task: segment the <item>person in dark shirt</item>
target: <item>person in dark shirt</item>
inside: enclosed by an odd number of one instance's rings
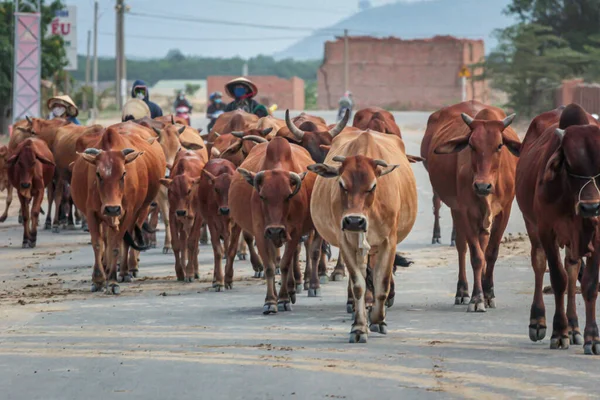
[[[143,80],[136,80],[133,84],[131,94],[132,98],[137,98],[144,101],[148,106],[151,112],[151,118],[163,116],[163,112],[160,106],[155,103],[150,101],[150,97],[149,90],[147,86]]]
[[[219,115],[225,112],[226,105],[222,101],[222,93],[217,91],[212,93],[209,98],[210,103],[207,109],[207,117],[210,121],[207,127],[207,131],[210,132],[216,121]]]
[[[227,105],[225,111],[232,111],[240,109],[246,112],[254,114],[260,117],[264,117],[268,115],[268,111],[265,106],[257,102],[254,98],[258,92],[256,85],[246,78],[241,77],[232,80],[225,85],[225,90],[229,96],[235,99]]]

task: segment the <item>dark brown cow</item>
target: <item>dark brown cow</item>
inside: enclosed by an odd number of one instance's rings
[[[214,257],[214,264],[213,287],[218,291],[232,288],[233,276],[233,264],[237,249],[238,243],[231,240],[233,223],[230,217],[229,204],[229,190],[236,167],[229,161],[222,159],[213,159],[206,164],[203,170],[199,188],[200,204],[200,214],[207,225],[210,233]],[[223,240],[227,257],[224,276],[221,263],[224,252],[220,241]],[[239,237],[239,227],[235,226],[237,234],[234,236]],[[257,262],[256,258],[253,263]]]
[[[229,193],[231,217],[245,231],[250,232],[254,235],[261,259],[265,265],[267,284],[267,293],[263,313],[267,314],[291,310],[291,303],[295,302],[296,284],[301,278],[301,271],[297,269],[290,273],[289,268],[302,236],[309,233],[314,229],[310,215],[309,206],[311,192],[315,177],[313,173],[306,175],[306,168],[314,162],[307,151],[299,146],[291,144],[285,139],[276,137],[269,142],[260,144],[255,147],[238,170],[233,179]],[[278,297],[275,280],[275,248],[281,247],[284,243],[286,247],[281,262],[282,285]],[[313,262],[317,261],[321,254],[318,248]],[[316,287],[310,289],[315,291],[319,284],[318,278],[313,283]],[[312,254],[306,261],[311,262]]]
[[[6,221],[8,215],[8,211],[10,206],[12,202],[13,192],[13,188],[9,181],[8,176],[8,167],[6,163],[8,156],[8,147],[3,144],[0,148],[0,192],[5,190],[7,191],[7,195],[4,213],[0,217],[0,223]]]
[[[9,179],[12,186],[16,188],[20,202],[22,219],[24,230],[22,247],[36,247],[38,221],[44,194],[44,189],[51,183],[55,170],[54,158],[47,144],[42,140],[34,138],[27,138],[18,145],[7,161]],[[30,212],[30,202],[31,204],[31,215]]]
[[[145,135],[151,135],[146,129],[136,124],[129,122],[108,127],[96,140],[92,141],[74,164],[72,174],[72,196],[76,205],[87,217],[95,258],[92,277],[92,291],[98,291],[106,284],[108,293],[119,294],[120,290],[117,280],[117,261],[120,256],[119,280],[131,281],[130,269],[134,271],[137,266],[137,257],[128,257],[129,246],[138,251],[144,249],[143,244],[137,244],[132,235],[140,242],[141,232],[139,228],[145,220],[150,205],[157,195],[160,184],[159,180],[164,177],[166,161],[160,145]],[[92,139],[86,137],[79,137],[78,146]]]
[[[200,208],[198,189],[202,171],[206,162],[193,151],[182,151],[178,153],[169,178],[164,178],[159,181],[168,189],[169,213],[169,226],[175,259],[175,271],[179,281],[191,282],[195,279],[199,279],[198,262],[198,245],[202,222],[202,218],[199,212]]]
[[[452,210],[453,221],[457,229],[456,245],[459,257],[459,272],[455,304],[466,303],[469,297],[465,266],[467,243],[469,247],[474,277],[472,297],[467,310],[485,312],[487,307],[495,308],[493,273],[501,240],[509,218],[515,191],[514,182],[515,172],[520,143],[517,134],[509,127],[515,115],[507,117],[502,110],[476,102],[464,102],[437,111],[429,120],[424,139],[429,144],[425,150],[428,171],[433,189]]]
[[[362,130],[370,129],[375,131],[389,134],[393,134],[401,138],[402,138],[400,129],[396,123],[394,116],[387,110],[376,107],[369,107],[357,111],[354,117],[353,126]]]
[[[531,244],[531,260],[535,275],[535,291],[530,315],[529,336],[532,341],[542,340],[546,334],[546,320],[542,289],[547,259],[555,301],[555,310],[550,349],[568,348],[571,343],[583,345],[585,354],[600,355],[600,339],[595,315],[600,261],[600,192],[598,185],[600,173],[600,128],[595,119],[577,105],[572,104],[540,115],[533,120],[524,140],[516,173],[516,193],[518,203],[524,217]],[[581,281],[581,290],[586,310],[586,321],[583,339],[579,329],[576,307],[576,282],[583,256],[588,258]],[[565,269],[561,261],[559,248],[566,247]],[[564,304],[564,295],[568,285],[568,301],[566,314]]]

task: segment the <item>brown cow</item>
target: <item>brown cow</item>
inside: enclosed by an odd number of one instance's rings
[[[244,230],[254,235],[260,256],[265,265],[267,284],[267,294],[262,313],[267,314],[291,310],[291,303],[295,303],[296,291],[296,282],[301,279],[299,268],[290,273],[289,268],[302,236],[314,230],[308,207],[315,174],[306,175],[306,167],[314,162],[308,152],[300,146],[291,144],[285,139],[276,137],[269,142],[257,145],[252,151],[234,176],[229,193],[231,217]],[[275,281],[275,249],[280,247],[286,243],[285,251],[281,261],[282,284],[278,297]],[[319,284],[317,277],[314,288],[310,289],[316,291]],[[320,251],[316,251],[316,258],[313,262],[319,259]]]
[[[416,219],[417,211],[417,196],[415,179],[405,152],[403,140],[396,136],[368,130],[364,132],[352,131],[340,134],[334,141],[331,150],[326,159],[326,164],[320,163],[309,166],[309,170],[318,174],[314,187],[310,207],[315,226],[324,239],[338,247],[348,267],[350,278],[349,284],[355,315],[349,338],[350,343],[365,343],[367,339],[367,309],[366,305],[367,279],[370,275],[375,302],[370,315],[370,331],[386,334],[385,306],[391,306],[394,295],[393,288],[393,268],[396,247],[409,233]],[[372,268],[368,268],[365,259],[369,255],[373,262]],[[327,165],[332,162],[339,162],[340,166]]]
[[[214,256],[214,264],[213,287],[218,291],[232,288],[233,276],[233,265],[238,243],[231,240],[232,224],[229,208],[229,190],[236,167],[229,161],[222,159],[213,159],[206,164],[202,172],[202,177],[198,191],[200,198],[200,213],[209,228]],[[224,277],[221,263],[223,251],[221,239],[225,245],[225,250],[227,257]],[[235,237],[239,237],[239,227],[235,225],[236,233]],[[253,265],[261,262],[254,258]]]
[[[83,152],[73,166],[72,177],[72,196],[76,205],[87,217],[95,258],[92,277],[92,291],[98,291],[106,284],[108,293],[119,294],[120,290],[117,280],[117,261],[120,256],[119,280],[132,281],[128,270],[137,268],[137,257],[128,257],[129,246],[138,251],[145,248],[133,239],[132,234],[139,240],[141,236],[140,227],[147,216],[149,207],[156,196],[160,185],[159,180],[164,176],[166,163],[163,152],[158,143],[149,144],[156,139],[145,137],[147,132],[136,130],[139,125],[128,122],[109,127]],[[80,137],[78,145],[91,139]],[[106,271],[102,264],[106,264]]]
[[[12,186],[16,188],[21,207],[22,222],[24,230],[22,247],[36,247],[38,221],[44,194],[44,189],[51,183],[55,170],[54,158],[45,141],[35,138],[27,138],[18,145],[7,160],[9,180]],[[29,206],[31,202],[31,215]]]
[[[166,125],[169,124],[173,124],[171,125],[177,124],[182,125],[189,126],[187,119],[186,119],[182,117],[175,116],[172,114],[170,115],[166,115],[154,118],[155,121],[157,121],[161,122]]]
[[[394,116],[388,111],[384,109],[376,107],[369,107],[357,111],[354,117],[353,126],[362,130],[370,129],[375,131],[389,134],[393,134],[401,138],[401,133],[400,129],[396,123]]]
[[[6,161],[8,157],[8,147],[3,144],[0,148],[0,192],[6,190],[7,190],[7,195],[4,213],[0,217],[0,223],[6,221],[8,215],[8,211],[10,206],[12,202],[13,192],[13,188],[9,181],[8,176],[8,167]]]
[[[248,113],[242,110],[233,110],[235,111],[226,112],[220,115],[217,119],[211,131],[207,135],[203,136],[209,142],[214,142],[217,136],[214,134],[224,134],[236,131],[244,131],[253,124],[257,124],[259,117],[254,114]]]
[[[486,312],[486,307],[495,308],[493,273],[501,240],[508,221],[515,192],[514,178],[520,143],[518,136],[509,126],[514,118],[514,114],[507,117],[501,109],[472,101],[443,108],[430,117],[423,141],[429,143],[424,153],[433,190],[440,196],[441,200],[451,208],[453,220],[457,230],[456,245],[459,257],[459,271],[455,304],[465,304],[469,298],[465,264],[466,251],[469,246],[474,277],[473,293],[467,311]]]
[[[199,211],[200,207],[198,189],[203,168],[206,162],[193,151],[182,151],[177,154],[175,163],[169,177],[160,179],[161,184],[168,189],[169,215],[172,244],[175,255],[175,271],[179,281],[191,282],[195,279],[199,279],[198,262],[198,245],[202,222],[202,218]]]
[[[546,334],[545,308],[542,289],[547,259],[555,300],[555,309],[550,349],[568,348],[571,343],[584,345],[584,354],[600,355],[600,339],[596,321],[595,308],[598,291],[600,231],[600,191],[598,187],[600,168],[600,128],[595,119],[575,103],[540,115],[533,120],[522,144],[521,154],[516,173],[516,190],[517,200],[525,221],[531,244],[531,260],[535,275],[535,291],[530,315],[529,336],[532,341],[542,340]],[[588,258],[581,281],[581,290],[586,310],[586,322],[583,338],[580,332],[576,307],[576,283],[583,256]],[[566,271],[561,262],[559,249],[566,246],[565,259]],[[564,304],[564,293],[568,286],[568,301],[566,314]]]

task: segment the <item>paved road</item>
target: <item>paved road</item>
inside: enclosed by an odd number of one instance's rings
[[[424,399],[458,398],[497,399],[530,398],[597,398],[600,357],[586,357],[579,345],[565,351],[550,351],[548,338],[534,345],[526,336],[533,281],[528,261],[528,243],[517,241],[502,246],[496,281],[498,308],[483,314],[467,314],[464,306],[453,306],[457,269],[455,251],[447,246],[431,246],[431,191],[423,166],[414,166],[419,186],[420,209],[415,229],[399,249],[408,253],[417,263],[397,274],[397,301],[386,317],[390,330],[387,336],[372,334],[367,345],[349,345],[347,341],[351,321],[345,311],[345,282],[333,282],[324,286],[322,298],[299,297],[293,312],[269,316],[261,315],[265,285],[251,277],[248,262],[236,263],[236,280],[233,291],[218,294],[210,291],[212,251],[204,245],[200,253],[203,281],[191,284],[174,283],[173,254],[163,255],[158,248],[142,255],[141,272],[144,278],[123,287],[121,297],[89,293],[92,254],[87,235],[74,231],[57,234],[41,231],[37,250],[19,249],[21,232],[14,216],[0,226],[0,380],[1,399],[152,399],[156,398],[203,399],[348,399],[383,398]],[[397,113],[405,134],[409,153],[418,154],[420,135],[428,115],[421,113]],[[508,230],[516,234],[523,230],[517,208]],[[447,243],[450,233],[448,211],[444,209],[443,236]],[[552,297],[546,297],[549,321],[553,311]],[[580,323],[584,322],[583,306],[579,300]],[[332,112],[323,115],[331,121]]]

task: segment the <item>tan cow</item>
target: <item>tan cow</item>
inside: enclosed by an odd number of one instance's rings
[[[0,222],[6,221],[8,215],[8,211],[10,206],[12,202],[13,192],[13,188],[9,181],[8,176],[8,168],[6,162],[8,155],[8,147],[3,144],[0,148],[0,191],[7,190],[7,195],[5,209],[4,213],[0,217]]]
[[[370,254],[372,262],[374,304],[370,315],[371,331],[386,334],[387,330],[385,319],[385,307],[390,289],[396,245],[408,235],[415,221],[417,212],[417,198],[415,178],[406,155],[403,141],[399,137],[369,130],[364,132],[350,131],[339,134],[333,141],[332,147],[323,164],[314,164],[308,169],[320,175],[315,183],[311,200],[311,213],[316,229],[326,241],[339,248],[348,269],[354,301],[355,319],[351,329],[349,342],[367,342],[367,317],[365,300],[367,271],[365,257]]]

